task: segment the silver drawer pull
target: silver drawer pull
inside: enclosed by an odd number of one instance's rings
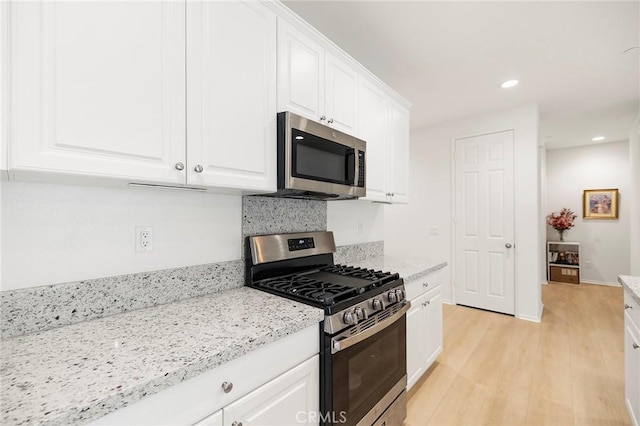
[[[632,345],[633,349],[639,349],[640,347],[639,345],[634,342]]]
[[[243,426],[242,422],[234,421],[231,426]]]
[[[428,288],[429,284],[430,283],[423,283],[423,287],[426,288]]]
[[[625,311],[627,309],[632,309],[633,307],[625,303],[624,306]]]
[[[222,388],[225,393],[230,393],[233,388],[233,383],[224,381],[222,384]]]

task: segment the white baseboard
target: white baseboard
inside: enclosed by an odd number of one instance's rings
[[[544,281],[540,284],[547,285],[549,284],[549,282],[545,280],[546,281]]]
[[[582,279],[581,282],[582,283],[588,284],[601,285],[617,287],[621,287],[621,284],[616,282],[609,282],[590,280],[586,280]]]

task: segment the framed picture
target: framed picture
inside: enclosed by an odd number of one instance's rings
[[[593,190],[584,190],[583,199],[583,217],[587,219],[618,219],[618,212],[619,196],[618,189],[595,189]]]

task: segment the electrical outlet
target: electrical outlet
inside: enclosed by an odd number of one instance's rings
[[[143,252],[153,252],[153,227],[147,226],[137,226],[135,228],[136,248],[136,252],[140,253]]]
[[[364,232],[364,223],[362,222],[358,222],[358,233],[361,234]]]
[[[436,236],[440,234],[440,231],[438,227],[433,227],[429,228],[429,235],[434,236]]]
[[[588,269],[590,269],[592,266],[592,262],[590,261],[585,261],[584,263],[584,267]]]

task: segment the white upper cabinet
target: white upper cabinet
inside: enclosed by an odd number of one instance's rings
[[[9,167],[13,172],[38,171],[142,181],[184,183],[184,171],[176,170],[175,163],[185,162],[185,5],[178,2],[44,2],[13,2],[9,5],[10,43]]]
[[[26,173],[64,174],[81,181],[91,178],[116,178],[122,181],[192,186],[262,192],[276,190],[276,18],[274,12],[260,2],[194,2],[164,1],[142,2],[15,2],[10,4],[11,35],[10,58],[11,73],[9,170],[19,178]]]
[[[354,70],[338,59],[330,54],[326,52],[325,57],[326,68],[325,69],[326,80],[325,91],[325,104],[324,113],[330,126],[346,133],[355,134],[357,129],[356,128],[358,107],[357,97],[358,83],[358,75]]]
[[[409,113],[407,109],[390,99],[375,85],[361,78],[359,92],[358,137],[367,142],[367,193],[366,200],[390,203],[408,203],[409,139]]]
[[[409,111],[400,105],[390,101],[389,108],[389,124],[388,128],[390,132],[388,146],[390,149],[389,162],[389,178],[388,182],[391,196],[392,203],[409,203],[409,148]]]
[[[325,48],[310,37],[280,18],[278,22],[278,111],[289,111],[322,123],[350,134],[355,134],[356,126],[358,75],[356,71],[325,50]]]
[[[276,191],[276,14],[259,2],[187,2],[187,184],[272,191]]]
[[[366,187],[367,193],[366,200],[386,202],[387,198],[387,158],[386,154],[387,148],[387,116],[386,97],[377,87],[363,79],[359,88],[359,103],[358,118],[359,128],[358,137],[366,141]]]
[[[324,49],[317,43],[297,29],[282,20],[278,20],[278,112],[289,111],[318,121],[324,106],[323,98],[324,88]]]

